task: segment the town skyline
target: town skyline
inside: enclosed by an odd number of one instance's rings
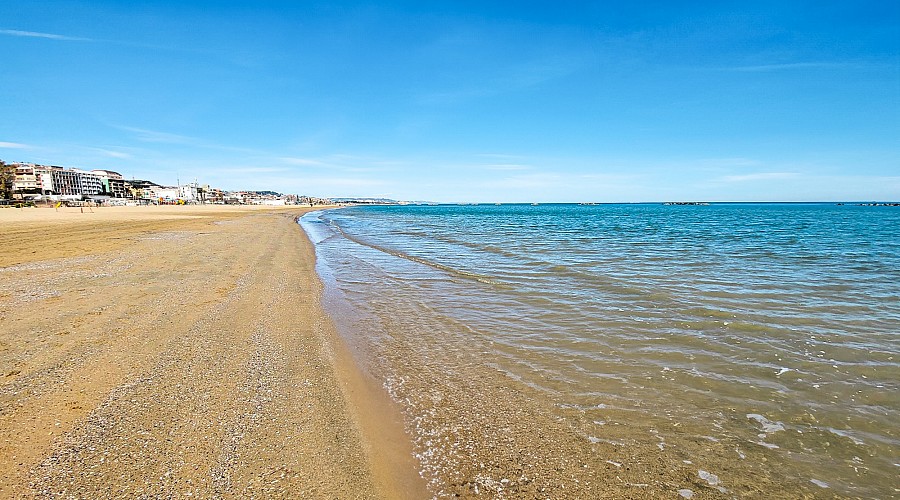
[[[282,193],[270,190],[225,190],[201,183],[196,179],[183,184],[179,181],[174,185],[161,184],[149,179],[126,179],[120,172],[104,169],[91,169],[69,168],[57,165],[44,165],[26,162],[10,162],[0,159],[0,201],[6,203],[61,202],[92,203],[104,205],[145,204],[254,204],[272,205],[299,204],[317,205],[328,204],[330,200],[313,196]]]
[[[0,47],[8,80],[0,94],[0,158],[119,171],[135,179],[155,175],[169,184],[191,175],[221,186],[310,192],[325,197],[362,196],[454,202],[826,201],[900,200],[900,5],[895,2],[721,2],[684,5],[653,1],[620,5],[586,2],[566,6],[539,2],[436,5],[401,2],[224,2],[164,0],[137,5],[106,0],[87,3],[51,0],[0,5]]]

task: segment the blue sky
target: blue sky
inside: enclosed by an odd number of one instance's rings
[[[322,196],[375,196],[412,200],[497,202],[710,200],[753,201],[900,200],[900,3],[891,1],[791,2],[458,2],[436,6],[429,2],[50,1],[1,3],[0,8],[0,159],[112,170],[165,184],[196,179],[224,189],[263,189]]]

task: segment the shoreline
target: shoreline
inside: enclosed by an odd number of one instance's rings
[[[0,209],[0,245],[0,413],[0,496],[70,495],[95,496],[197,494],[203,496],[261,494],[268,497],[323,496],[378,498],[419,498],[426,494],[399,411],[379,384],[361,371],[321,305],[322,283],[315,270],[315,249],[295,217],[324,207],[101,207],[82,214],[79,209]]]

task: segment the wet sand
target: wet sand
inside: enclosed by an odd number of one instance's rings
[[[159,497],[422,498],[428,496],[400,416],[378,384],[359,371],[320,305],[321,284],[315,273],[315,253],[294,219],[303,209],[248,207],[123,207],[83,209],[0,209],[0,498],[60,496],[86,498],[119,497]]]

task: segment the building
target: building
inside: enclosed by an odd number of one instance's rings
[[[70,170],[76,174],[79,192],[74,194],[80,194],[83,196],[96,196],[104,194],[103,183],[100,177],[92,172],[76,169],[72,169]]]
[[[178,198],[186,202],[191,203],[197,203],[201,201],[201,197],[200,195],[202,191],[198,183],[194,182],[195,183],[190,183],[179,186],[179,194]]]
[[[180,199],[181,189],[176,186],[156,186],[152,192],[153,199],[154,199],[162,203],[173,203]],[[147,194],[145,191],[145,198]]]
[[[183,204],[206,203],[225,204],[288,205],[302,203],[317,204],[324,201],[320,199],[283,194],[273,191],[224,191],[196,181],[178,186],[163,186],[147,180],[125,180],[121,173],[104,169],[84,170],[24,163],[9,163],[15,170],[12,188],[14,198],[43,195],[55,199],[88,200],[100,203],[123,203],[110,201],[112,199],[131,199],[143,204]]]
[[[36,173],[34,164],[11,164],[15,169],[15,178],[13,184],[13,191],[22,194],[40,194],[40,179]]]
[[[38,194],[45,195],[53,193],[53,185],[51,173],[51,169],[54,168],[30,163],[13,163],[9,165],[15,166],[15,177],[13,188],[14,192],[21,196]]]
[[[61,167],[51,166],[50,171],[52,186],[52,190],[50,194],[71,196],[82,195],[82,185],[79,172],[70,170],[66,170]]]
[[[207,202],[217,204],[225,204],[225,193],[221,189],[215,188],[210,188],[207,184],[204,188],[205,198]]]
[[[92,170],[91,173],[99,177],[102,185],[102,193],[114,198],[126,198],[125,182],[122,175],[116,172],[107,170]]]
[[[57,166],[47,166],[28,163],[13,163],[16,169],[13,190],[18,196],[33,195],[68,196],[75,197],[122,198],[126,196],[125,182],[121,174],[107,170],[98,170],[88,171],[77,169],[67,169]]]
[[[156,200],[155,189],[160,187],[159,185],[151,181],[145,180],[134,180],[124,181],[126,196],[132,199],[137,199]]]

